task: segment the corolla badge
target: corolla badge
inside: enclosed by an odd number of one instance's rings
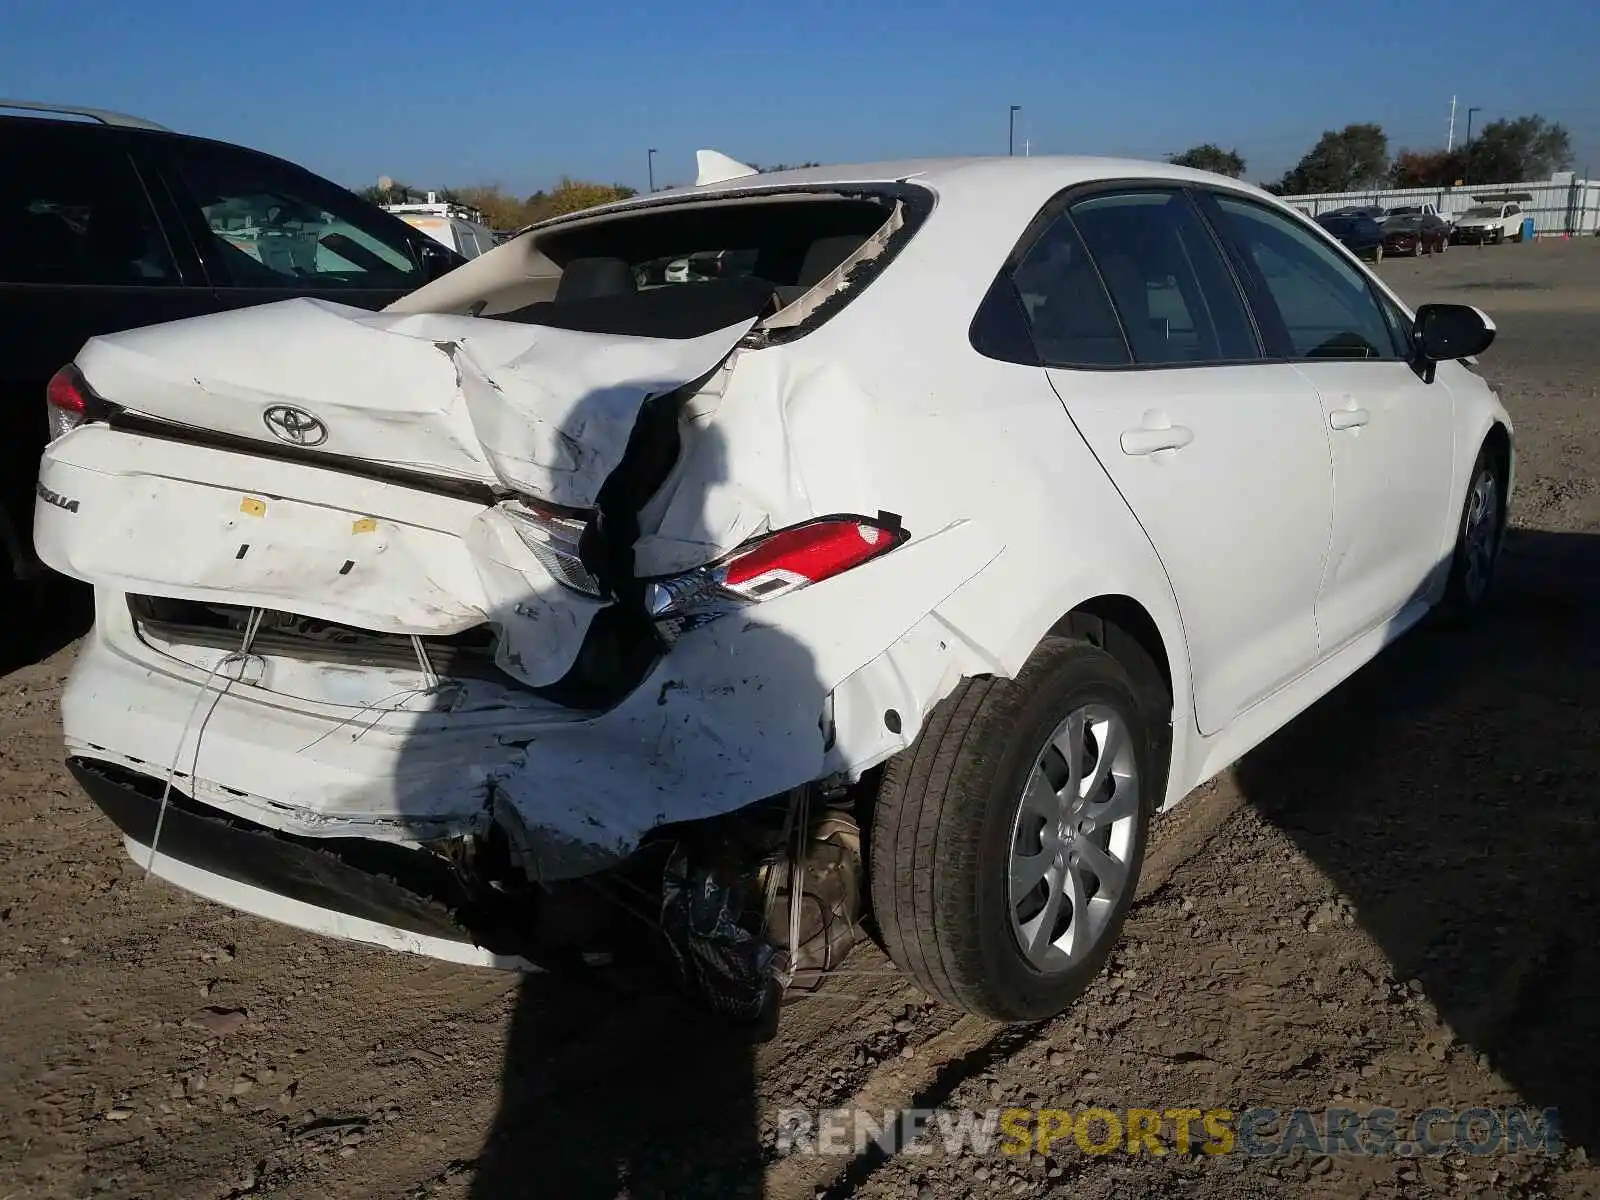
[[[322,420],[307,411],[290,406],[279,405],[268,408],[263,415],[264,423],[272,434],[281,441],[297,446],[314,447],[323,444],[328,438],[328,430]]]

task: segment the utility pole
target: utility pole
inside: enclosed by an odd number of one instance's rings
[[[653,194],[655,190],[653,168],[653,161],[654,155],[658,152],[656,148],[649,148],[647,152],[648,192]]]
[[[1470,148],[1472,140],[1472,131],[1473,117],[1475,113],[1482,110],[1480,105],[1467,108],[1466,137],[1464,143],[1464,151],[1470,160]],[[1462,172],[1463,180],[1467,178],[1469,168],[1467,163],[1463,163]]]
[[[1014,156],[1015,130],[1015,114],[1022,109],[1020,105],[1013,104],[1009,106],[1008,121],[1008,156]]]
[[[1449,132],[1447,140],[1447,153],[1453,151],[1453,143],[1457,103],[1457,97],[1453,95],[1451,101],[1449,127]]]

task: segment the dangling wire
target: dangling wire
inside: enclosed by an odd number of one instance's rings
[[[248,662],[251,647],[264,617],[264,609],[252,608],[248,614],[243,640],[239,649],[224,656],[215,664],[200,686],[180,734],[165,780],[144,874],[147,879],[152,871],[177,769],[182,752],[202,700],[210,693],[212,682],[225,667],[236,664],[242,667]],[[197,737],[190,773],[191,780],[197,770],[201,739]],[[213,706],[226,694],[226,687],[217,693]],[[230,677],[230,684],[239,680]]]
[[[789,988],[796,974],[800,945],[801,921],[803,912],[805,868],[809,846],[810,822],[809,816],[811,788],[802,786],[798,800],[798,817],[790,850],[789,885],[789,949],[785,966],[783,983],[785,991]]]

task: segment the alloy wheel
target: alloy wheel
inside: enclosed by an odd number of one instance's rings
[[[1013,932],[1025,958],[1037,970],[1048,974],[1066,970],[1093,954],[1110,931],[1112,914],[1131,877],[1140,803],[1138,758],[1127,720],[1109,705],[1091,704],[1075,709],[1058,726],[1036,756],[1013,823],[1008,869],[1008,902]]]
[[[1468,602],[1475,604],[1481,600],[1489,585],[1499,536],[1498,482],[1493,469],[1485,467],[1477,476],[1468,497],[1467,511],[1462,535],[1464,556],[1463,588]]]

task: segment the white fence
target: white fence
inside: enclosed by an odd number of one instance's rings
[[[1287,202],[1309,210],[1313,217],[1347,205],[1374,204],[1386,207],[1433,202],[1443,216],[1455,216],[1477,203],[1472,197],[1524,193],[1533,198],[1519,202],[1524,215],[1534,218],[1536,236],[1544,237],[1600,233],[1600,181],[1562,177],[1536,182],[1502,184],[1476,183],[1450,188],[1381,189],[1282,197]]]

